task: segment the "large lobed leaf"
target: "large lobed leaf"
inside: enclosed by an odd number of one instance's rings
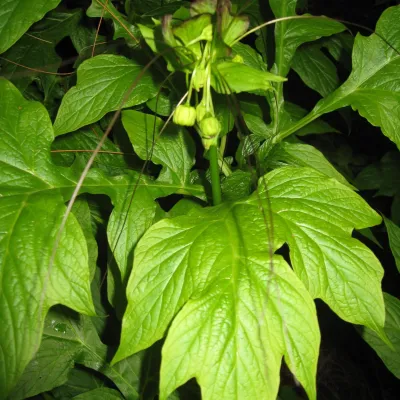
[[[0,384],[3,394],[8,392],[16,382],[23,370],[39,347],[45,314],[52,305],[60,303],[82,313],[89,314],[94,313],[90,290],[90,277],[86,242],[80,226],[73,216],[69,218],[60,240],[57,252],[51,270],[49,267],[56,236],[65,210],[64,187],[71,185],[67,170],[55,167],[50,160],[50,145],[53,139],[51,122],[44,107],[38,103],[26,101],[15,87],[5,80],[0,80],[0,163],[2,172],[0,179],[0,273],[1,281],[0,312],[2,319],[0,326]]]
[[[121,346],[116,356],[116,361],[148,345],[162,337],[172,318],[184,306],[173,324],[163,351],[161,394],[163,399],[177,387],[195,375],[199,379],[204,399],[255,398],[260,395],[266,398],[275,398],[278,388],[281,357],[285,354],[286,361],[309,392],[311,399],[315,397],[314,379],[319,343],[319,335],[315,309],[311,299],[288,265],[280,258],[274,258],[274,271],[270,274],[267,267],[270,263],[265,243],[254,242],[254,235],[261,235],[255,227],[262,227],[263,220],[256,203],[249,205],[238,203],[200,211],[190,215],[162,221],[154,226],[146,233],[135,254],[135,266],[127,289],[129,304],[124,318]],[[304,336],[297,330],[296,326],[307,326]],[[295,303],[290,303],[290,298],[297,298]],[[280,336],[286,330],[287,336]]]
[[[258,398],[276,399],[279,380],[279,372],[282,355],[311,398],[315,398],[315,372],[319,342],[319,335],[315,311],[310,296],[322,298],[338,315],[347,321],[368,326],[383,336],[384,308],[380,284],[383,274],[381,266],[370,250],[351,236],[352,228],[360,229],[379,223],[381,218],[351,189],[309,168],[281,167],[260,180],[261,190],[246,200],[191,212],[189,216],[163,220],[151,227],[140,240],[135,252],[134,268],[127,287],[128,305],[123,321],[121,344],[114,361],[118,361],[162,338],[172,321],[163,351],[163,361],[161,373],[161,395],[163,399],[177,387],[192,377],[197,377],[205,399]],[[275,255],[271,261],[269,245],[274,252],[285,242],[289,244],[293,268],[303,284],[284,261]],[[264,190],[268,186],[274,224],[267,227],[269,203]],[[272,226],[275,242],[270,244],[268,238]],[[267,214],[260,213],[260,200]]]
[[[1,5],[0,18],[0,53],[4,52],[16,42],[28,29],[33,23],[39,20],[49,11],[56,7],[60,2],[60,0],[37,0],[33,1],[27,0],[4,0]]]

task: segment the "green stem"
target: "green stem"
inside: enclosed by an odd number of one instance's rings
[[[282,141],[284,139],[300,129],[301,128],[307,125],[316,119],[320,117],[323,113],[324,112],[320,112],[316,113],[312,111],[307,115],[303,118],[291,126],[290,127],[290,128],[285,131],[281,132],[273,138],[273,143],[278,143]]]
[[[210,169],[211,175],[212,193],[213,201],[213,205],[215,206],[220,204],[222,200],[221,194],[220,179],[219,173],[218,156],[218,150],[216,145],[212,145],[209,150]]]

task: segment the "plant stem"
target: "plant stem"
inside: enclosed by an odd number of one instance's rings
[[[213,205],[215,206],[220,204],[222,200],[221,195],[220,178],[219,174],[218,155],[218,150],[216,145],[212,145],[209,150],[210,169],[211,175],[212,193],[213,201]]]

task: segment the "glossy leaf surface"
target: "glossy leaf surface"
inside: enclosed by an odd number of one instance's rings
[[[56,236],[65,210],[63,191],[65,185],[71,185],[68,175],[68,170],[57,168],[51,163],[49,150],[53,137],[51,122],[44,107],[38,103],[26,101],[12,84],[4,80],[0,80],[0,149],[0,162],[2,171],[0,185],[0,206],[1,210],[0,229],[2,233],[0,243],[0,263],[1,283],[0,310],[2,321],[0,328],[1,366],[0,385],[5,393],[11,389],[39,346],[45,315],[52,305],[60,303],[86,314],[94,314],[90,291],[90,280],[86,242],[80,226],[73,216],[69,218],[61,238],[52,268],[49,267]]]
[[[265,218],[259,210],[259,197],[254,193],[249,199],[191,213],[189,217],[180,217],[161,221],[150,228],[140,241],[135,253],[134,268],[127,287],[128,307],[124,317],[121,344],[115,359],[117,361],[152,344],[163,336],[169,324],[174,317],[164,350],[164,359],[168,359],[169,368],[175,362],[174,372],[163,370],[161,388],[163,398],[175,388],[193,376],[197,378],[207,398],[231,398],[234,388],[243,387],[243,395],[262,390],[267,399],[276,396],[280,354],[286,354],[285,358],[293,372],[305,387],[310,397],[314,397],[314,357],[317,326],[312,327],[314,311],[306,293],[285,263],[278,258],[271,264],[268,260],[268,237],[266,233]],[[380,332],[384,322],[384,309],[380,283],[383,273],[381,266],[370,250],[349,235],[354,227],[361,228],[379,223],[380,219],[357,194],[338,182],[308,168],[283,167],[268,174],[266,178],[274,219],[274,243],[270,243],[274,250],[287,241],[291,250],[291,258],[294,269],[313,297],[320,297],[340,316],[348,321],[369,326]],[[240,380],[245,374],[234,361],[233,354],[241,354],[242,348],[256,342],[257,337],[252,326],[257,315],[264,315],[266,327],[251,351],[239,357],[254,366],[265,363],[259,346],[267,346],[266,353],[271,353],[268,327],[279,315],[291,326],[291,317],[300,318],[298,312],[291,310],[285,299],[284,292],[290,297],[288,283],[299,294],[307,315],[303,322],[296,321],[292,335],[301,335],[289,345],[284,336],[277,340],[285,343],[267,365],[272,377],[268,383],[262,378],[263,370],[258,368],[252,379]],[[277,303],[269,315],[267,306],[262,307],[263,291],[267,286],[272,292],[275,284],[282,297],[282,310]],[[224,366],[216,379],[212,367],[218,359]],[[289,352],[297,353],[300,358],[294,364]],[[215,329],[220,333],[215,336],[225,339],[214,342]],[[213,349],[210,353],[203,351],[203,345]],[[267,284],[268,279],[276,279],[276,283]],[[242,316],[242,308],[247,310],[246,318]],[[261,190],[260,197],[264,199],[265,193]]]

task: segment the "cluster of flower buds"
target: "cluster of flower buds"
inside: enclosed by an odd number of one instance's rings
[[[205,149],[208,149],[212,145],[216,145],[219,134],[221,131],[221,125],[218,119],[211,112],[207,112],[206,106],[201,101],[196,108],[188,104],[179,105],[176,109],[173,118],[173,122],[178,125],[190,127],[189,126],[195,126],[196,120],[199,125],[200,132]]]

